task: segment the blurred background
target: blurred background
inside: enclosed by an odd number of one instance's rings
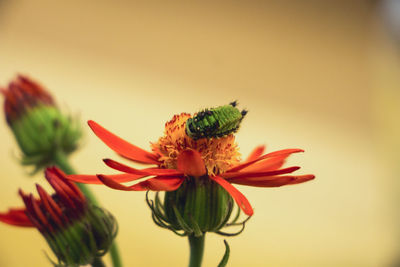
[[[92,118],[132,143],[145,148],[163,134],[164,123],[178,112],[193,112],[237,100],[249,112],[236,138],[244,157],[257,145],[265,143],[270,151],[287,148],[303,148],[307,153],[292,156],[288,163],[304,167],[298,173],[316,175],[316,180],[304,184],[279,188],[262,188],[240,187],[256,211],[242,235],[228,239],[231,249],[230,266],[399,266],[400,252],[399,212],[398,208],[400,188],[397,175],[399,171],[400,101],[400,1],[236,1],[216,3],[199,3],[111,1],[10,1],[0,0],[0,86],[5,87],[17,73],[26,74],[40,82],[53,93],[60,106],[68,112],[80,115],[86,133],[82,148],[70,159],[81,173],[111,173],[100,161],[104,157],[119,158],[88,130],[85,121]],[[102,202],[117,218],[120,224],[118,239],[125,266],[186,266],[189,254],[187,240],[154,225],[144,201],[144,193],[115,191],[101,186],[91,186]],[[44,253],[52,255],[44,240],[36,230],[0,225],[0,267],[51,266]],[[34,182],[45,184],[42,176],[27,177],[28,170],[20,167],[17,160],[18,148],[4,120],[0,132],[0,210],[22,205],[16,191],[21,187],[28,192],[34,190]],[[216,266],[224,252],[223,238],[209,233],[206,239],[204,266]]]

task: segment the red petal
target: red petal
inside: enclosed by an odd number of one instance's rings
[[[108,146],[113,150],[122,156],[136,162],[147,164],[159,164],[157,159],[158,157],[154,154],[144,150],[124,140],[110,132],[95,122],[90,120],[89,119],[88,123],[90,127],[97,136]]]
[[[267,171],[276,170],[282,167],[285,162],[286,158],[290,155],[283,155],[285,156],[281,156],[269,158],[266,159],[255,163],[249,166],[242,169],[242,171]]]
[[[204,175],[206,174],[206,170],[204,162],[199,152],[196,151],[191,149],[188,149],[181,152],[180,153],[177,160],[177,165],[178,169],[186,175],[195,177],[199,177]]]
[[[236,184],[251,186],[260,187],[279,187],[284,185],[288,185],[302,183],[313,179],[316,177],[313,175],[301,175],[299,176],[275,176],[269,177],[265,179],[255,179],[257,178],[248,179],[244,178],[239,180],[229,181]]]
[[[36,227],[39,231],[44,231],[42,223],[40,222],[35,214],[36,213],[34,208],[33,205],[33,201],[37,202],[41,200],[37,200],[33,199],[33,195],[31,194],[27,195],[20,189],[18,190],[19,194],[21,197],[25,205],[26,211],[25,213],[29,220],[31,221],[32,225]]]
[[[281,150],[269,153],[262,156],[257,159],[247,162],[245,162],[235,166],[228,170],[228,172],[233,172],[238,171],[259,161],[267,158],[274,157],[278,156],[289,155],[293,153],[304,152],[304,150],[300,149],[284,149],[286,150]]]
[[[119,183],[104,175],[98,175],[98,178],[107,186],[114,189],[126,191],[144,191],[148,190],[161,191],[169,191],[176,190],[180,186],[184,179],[181,177],[156,177],[139,183],[131,186],[126,186]]]
[[[315,179],[315,175],[302,175],[300,176],[296,176],[296,179],[289,184],[293,185],[291,184],[297,184],[302,183]]]
[[[106,175],[98,174],[97,177],[103,184],[113,189],[129,191],[131,191],[130,187],[126,186],[115,181],[111,178]]]
[[[216,182],[220,185],[231,195],[238,205],[243,211],[243,212],[249,216],[252,216],[254,212],[249,202],[245,196],[238,190],[229,183],[229,182],[222,178],[218,176],[213,176],[209,178],[213,180]]]
[[[51,167],[46,169],[45,176],[51,184],[56,191],[56,193],[61,195],[65,193],[65,198],[68,203],[70,203],[70,199],[74,204],[70,206],[77,209],[82,208],[86,202],[86,198],[75,183],[72,182],[65,178],[67,175],[62,171],[56,167]]]
[[[262,172],[248,172],[244,171],[238,172],[229,172],[221,174],[222,177],[230,181],[243,178],[261,177],[265,177],[272,176],[282,174],[291,173],[301,168],[297,166],[293,166],[295,167],[291,167],[278,170]]]
[[[111,178],[106,175],[97,175],[98,179],[105,185],[109,187],[114,189],[127,191],[131,191],[130,187],[126,186],[123,185],[115,181]]]
[[[31,217],[33,216],[28,216],[28,214],[33,214],[34,212],[31,201],[30,202],[30,197],[23,192],[20,188],[18,192],[22,199],[25,205],[26,211],[26,213],[29,219],[33,218]],[[31,222],[35,225],[36,225],[34,221],[33,223],[32,219]]]
[[[231,182],[236,184],[252,186],[259,187],[277,187],[289,184],[296,179],[292,176],[273,176],[272,179],[268,179],[262,180],[263,179],[258,180],[244,179],[232,181]]]
[[[39,206],[38,202],[34,199],[33,195],[30,195],[30,200],[32,204],[33,210],[34,208],[34,214],[32,214],[36,219],[46,227],[48,227],[52,229],[52,227],[47,219],[45,215]]]
[[[0,221],[7,224],[16,226],[27,227],[35,227],[32,223],[28,218],[25,212],[26,210],[25,208],[22,208],[18,209],[11,209],[6,213],[0,213]]]
[[[182,175],[182,173],[176,170],[170,169],[152,168],[142,169],[143,170],[136,169],[110,159],[104,159],[105,164],[110,167],[117,170],[124,172],[131,173],[129,174],[141,175],[141,177],[158,175],[165,176],[177,176]]]
[[[132,186],[131,188],[137,191],[145,191],[149,190],[156,191],[173,191],[179,188],[182,183],[185,179],[181,177],[174,177],[176,178],[168,177],[155,177],[139,183]]]
[[[46,179],[54,189],[59,197],[63,200],[64,204],[68,204],[71,208],[76,208],[73,198],[75,195],[74,193],[72,196],[68,193],[72,190],[66,186],[62,181],[62,180],[58,178],[57,174],[54,172],[49,168],[45,170],[45,177]]]
[[[244,161],[247,162],[255,160],[260,157],[263,153],[265,149],[265,145],[261,145],[261,146],[256,147],[250,154],[246,160]]]
[[[81,183],[92,184],[103,184],[98,178],[96,175],[68,175],[65,177],[69,180]],[[116,181],[121,183],[123,182],[127,182],[136,180],[145,177],[145,175],[138,175],[127,173],[122,174],[108,175],[107,176]]]
[[[75,183],[72,182],[67,179],[66,178],[67,175],[60,169],[56,167],[51,168],[51,170],[56,174],[59,179],[68,189],[68,190],[72,190],[74,192],[71,192],[71,196],[73,196],[75,200],[82,203],[86,201],[86,197],[84,195]]]
[[[51,196],[47,194],[47,193],[40,185],[36,184],[37,190],[40,196],[41,200],[42,203],[46,211],[50,213],[52,219],[56,221],[59,225],[62,225],[61,217],[62,215],[62,211],[60,208],[51,197]]]

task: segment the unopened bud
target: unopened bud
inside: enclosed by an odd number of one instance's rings
[[[40,85],[28,78],[20,75],[13,81],[9,84],[8,88],[0,90],[5,97],[4,106],[6,121],[12,130],[21,150],[23,155],[22,164],[27,165],[34,165],[37,170],[52,164],[56,153],[61,153],[68,154],[72,152],[77,148],[78,142],[81,136],[81,131],[79,126],[79,122],[61,113],[50,94]]]

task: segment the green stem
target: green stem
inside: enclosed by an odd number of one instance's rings
[[[119,255],[119,252],[118,247],[116,242],[113,242],[112,246],[111,244],[110,253],[112,262],[114,267],[122,267],[122,263],[121,259]]]
[[[59,152],[54,155],[54,163],[62,170],[67,174],[73,174],[77,173],[75,171],[68,161],[68,160],[65,154],[61,152]],[[122,263],[120,257],[117,245],[116,246],[116,241],[114,241],[110,249],[110,253],[113,266],[114,267],[122,267]],[[100,207],[99,203],[94,195],[86,185],[81,183],[76,183],[77,185],[83,193],[91,202],[93,204]],[[103,262],[99,259],[103,265],[91,265],[94,266],[105,266]]]
[[[101,258],[97,257],[96,257],[91,265],[93,267],[106,267],[106,266],[102,260]]]
[[[197,237],[193,234],[188,236],[190,248],[190,254],[189,267],[201,267],[202,259],[203,259],[204,249],[205,234],[204,232],[202,236]]]

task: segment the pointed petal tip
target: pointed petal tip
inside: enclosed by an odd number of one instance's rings
[[[254,150],[258,150],[263,152],[263,150],[264,152],[266,148],[266,144],[260,144],[262,145],[258,145]]]
[[[102,159],[105,164],[108,165],[112,160],[113,162],[113,160],[109,158],[106,158]]]
[[[266,146],[267,145],[260,145],[253,149],[253,150],[250,154],[245,161],[245,162],[252,161],[258,158],[264,153]]]
[[[307,182],[315,179],[315,175],[311,174],[309,175],[302,175],[295,177],[295,179],[288,184],[293,185]]]
[[[287,149],[283,150],[283,151],[287,150],[285,151],[290,151],[292,153],[302,153],[306,151],[304,149],[296,148],[294,149]],[[272,153],[274,153],[273,151]]]
[[[49,167],[45,169],[44,173],[46,178],[47,178],[47,177],[51,171],[51,167]]]
[[[308,175],[303,175],[297,176],[297,180],[306,181],[314,180],[315,179],[315,175],[313,174],[306,174]]]
[[[50,182],[51,179],[56,175],[57,175],[57,170],[55,166],[50,166],[45,169],[45,176],[46,180]]]
[[[250,216],[250,217],[254,215],[254,211],[255,210],[251,209],[252,210],[247,213],[244,213],[249,216]]]
[[[88,120],[87,123],[89,127],[90,127],[93,132],[95,132],[96,128],[101,127],[98,123],[93,120]]]
[[[313,180],[317,177],[315,175],[311,174],[309,175],[304,175],[301,180],[303,180],[300,182],[304,182]]]
[[[43,186],[42,188],[39,184],[35,184],[35,186],[38,192],[43,191],[44,191]]]
[[[18,191],[18,193],[23,199],[26,195],[22,189],[20,188]]]

